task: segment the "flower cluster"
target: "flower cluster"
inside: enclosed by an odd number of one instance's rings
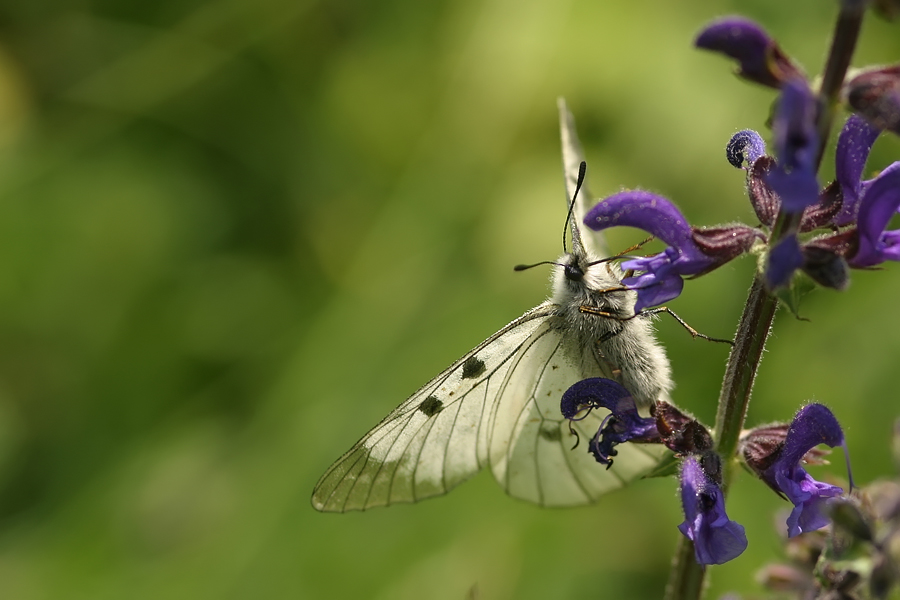
[[[858,490],[853,497],[837,498],[831,501],[830,513],[832,526],[815,532],[785,539],[786,562],[769,564],[761,570],[757,578],[768,589],[781,593],[792,593],[798,598],[895,598],[900,576],[900,479],[894,479],[876,481]],[[895,463],[900,464],[900,420],[895,423],[893,444]]]
[[[748,129],[735,134],[726,146],[726,157],[733,166],[747,170],[747,192],[761,226],[730,224],[704,228],[692,226],[669,199],[641,190],[620,192],[601,201],[586,216],[583,223],[596,231],[620,225],[645,230],[667,244],[665,250],[653,256],[625,260],[621,266],[634,273],[624,279],[622,285],[637,292],[635,311],[665,303],[681,294],[684,279],[703,275],[749,251],[767,252],[764,277],[770,291],[789,286],[798,269],[822,286],[843,290],[849,281],[848,268],[870,268],[888,260],[900,260],[900,230],[887,230],[891,216],[900,209],[900,162],[893,163],[871,180],[862,179],[871,146],[884,129],[900,134],[900,66],[867,71],[848,82],[843,92],[846,104],[861,115],[851,115],[844,126],[836,146],[836,180],[822,189],[816,175],[821,148],[816,120],[820,102],[801,70],[763,29],[747,19],[729,18],[714,23],[703,30],[696,40],[697,47],[722,53],[738,61],[738,76],[780,91],[772,121],[773,156],[766,154],[766,144],[758,133]]]
[[[649,416],[641,416],[629,391],[612,379],[592,378],[577,382],[565,392],[561,400],[561,413],[571,421],[581,420],[594,410],[609,410],[587,449],[599,463],[611,469],[617,445],[624,443],[663,444],[683,459],[681,470],[681,496],[685,519],[678,529],[693,542],[697,561],[701,564],[721,564],[739,556],[748,545],[743,526],[729,519],[725,511],[721,474],[721,458],[714,452],[712,437],[701,423],[670,404],[660,401],[651,407]],[[788,536],[819,529],[828,523],[826,505],[844,493],[840,487],[816,481],[800,464],[814,461],[822,454],[814,448],[820,444],[845,447],[841,428],[831,411],[821,404],[809,404],[801,409],[789,425],[769,426],[750,431],[741,440],[741,454],[747,466],[778,494],[795,505],[787,521]]]
[[[866,269],[900,258],[900,229],[888,230],[891,219],[900,209],[900,162],[895,162],[868,180],[865,176],[869,153],[882,132],[900,133],[900,66],[869,69],[842,83],[846,65],[817,91],[798,64],[757,24],[742,18],[725,18],[706,27],[694,41],[697,47],[726,55],[737,62],[737,76],[778,91],[771,120],[770,154],[762,135],[748,128],[733,135],[725,149],[729,164],[745,171],[747,195],[759,223],[752,225],[732,223],[710,227],[693,226],[669,199],[643,190],[623,191],[603,199],[584,215],[584,225],[596,231],[623,225],[644,230],[667,245],[663,251],[647,257],[620,257],[626,273],[621,285],[636,292],[635,315],[680,296],[686,278],[701,277],[747,252],[759,256],[758,291],[764,281],[767,294],[756,294],[775,311],[770,295],[792,289],[798,273],[824,287],[840,290],[848,286],[850,269]],[[744,466],[793,507],[784,524],[788,538],[816,532],[841,519],[852,525],[855,503],[840,486],[815,480],[802,465],[821,463],[826,452],[818,446],[842,447],[846,459],[850,490],[853,484],[843,431],[830,409],[814,402],[801,408],[790,423],[762,426],[717,442],[703,424],[669,403],[658,401],[643,415],[626,389],[611,379],[593,378],[576,383],[563,394],[560,409],[565,418],[575,422],[593,411],[609,411],[587,447],[598,463],[611,470],[620,443],[663,444],[680,460],[679,478],[684,521],[677,527],[692,542],[697,564],[722,564],[740,555],[749,544],[743,526],[727,517],[722,465],[730,465],[737,440],[737,453]],[[838,95],[851,114],[843,124],[835,150],[835,180],[823,186],[817,176]],[[846,581],[835,578],[831,590],[849,589]],[[745,412],[733,411],[742,426]],[[870,542],[875,534],[858,535]]]

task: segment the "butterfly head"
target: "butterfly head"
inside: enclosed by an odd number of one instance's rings
[[[572,254],[568,254],[563,257],[565,259],[570,257],[574,259],[569,262],[563,261],[559,263],[562,267],[565,279],[574,283],[580,282],[584,279],[585,273],[583,268],[579,265],[576,257]]]
[[[628,316],[633,315],[634,293],[622,288],[621,279],[622,275],[617,265],[609,260],[599,259],[589,256],[581,247],[576,247],[573,252],[565,254],[556,262],[552,278],[553,290],[552,301],[562,307],[568,307],[577,312],[581,306],[587,306],[617,315]]]

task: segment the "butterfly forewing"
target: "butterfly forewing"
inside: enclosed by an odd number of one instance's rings
[[[313,493],[312,504],[318,510],[340,512],[404,502],[412,502],[444,493],[471,477],[488,462],[489,417],[514,364],[520,348],[553,313],[553,305],[545,303],[530,311],[492,336],[424,386],[363,437],[322,476]]]

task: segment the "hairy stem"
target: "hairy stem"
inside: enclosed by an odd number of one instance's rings
[[[693,543],[686,538],[681,537],[673,561],[671,573],[665,592],[664,600],[677,600],[689,598],[700,598],[704,587],[705,568],[696,562]]]
[[[767,292],[762,275],[757,275],[751,287],[735,338],[735,344],[729,357],[720,394],[715,428],[716,434],[716,450],[724,458],[723,491],[727,490],[732,461],[730,460],[735,454],[749,403],[752,387],[777,306],[777,300]]]
[[[858,1],[856,2],[843,2],[835,27],[831,46],[826,63],[819,94],[819,111],[816,124],[819,141],[816,165],[820,165],[831,129],[840,92],[857,43],[867,2]]]

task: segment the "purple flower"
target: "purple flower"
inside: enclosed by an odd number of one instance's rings
[[[822,405],[813,403],[803,407],[791,422],[783,445],[772,454],[774,460],[769,467],[759,473],[761,477],[767,484],[794,504],[794,508],[787,521],[788,537],[794,537],[800,533],[817,530],[828,524],[829,520],[824,509],[830,499],[844,493],[841,488],[814,480],[799,464],[807,453],[817,445],[824,443],[831,447],[843,446],[849,471],[849,460],[841,427],[829,409]]]
[[[683,215],[668,199],[648,192],[636,190],[618,193],[602,201],[589,211],[584,220],[585,225],[597,231],[616,226],[630,226],[647,231],[669,245],[664,251],[653,256],[629,260],[622,263],[624,269],[638,271],[638,275],[623,279],[623,286],[638,292],[634,312],[661,304],[678,296],[683,288],[682,277],[702,275],[720,266],[747,251],[762,234],[754,228],[738,225],[704,230],[691,227]]]
[[[836,175],[843,199],[841,209],[834,219],[834,224],[840,226],[856,224],[857,228],[857,244],[848,257],[850,266],[860,268],[870,267],[888,260],[900,260],[900,249],[898,243],[900,231],[885,231],[889,221],[900,205],[900,162],[894,162],[873,179],[864,181],[862,177],[869,153],[881,130],[871,125],[861,117],[852,115],[845,124],[840,134],[836,150]]]
[[[857,221],[858,237],[858,250],[847,259],[850,266],[859,268],[875,266],[887,260],[900,260],[900,230],[887,231],[886,228],[891,218],[900,206],[900,162],[896,162],[867,185],[861,199]]]
[[[745,160],[751,168],[758,159],[765,155],[766,150],[766,146],[760,135],[756,131],[747,129],[738,132],[732,136],[726,147],[726,157],[729,163],[736,168],[741,168]]]
[[[835,160],[836,178],[840,185],[843,198],[841,210],[834,220],[835,225],[842,226],[850,224],[855,221],[859,207],[859,202],[866,188],[871,182],[862,180],[863,172],[871,149],[881,130],[869,124],[862,118],[852,114],[842,129],[837,143]]]
[[[788,235],[772,247],[767,258],[767,264],[765,273],[768,289],[773,290],[785,287],[789,284],[795,270],[803,266],[804,259],[797,235]]]
[[[656,419],[652,417],[645,418],[640,416],[633,398],[628,390],[613,380],[602,378],[590,378],[578,382],[570,387],[563,395],[561,402],[561,412],[565,418],[573,421],[582,420],[595,408],[607,408],[611,413],[604,420],[596,435],[591,440],[588,450],[598,462],[609,467],[613,464],[612,457],[617,454],[615,445],[628,441],[661,442],[656,423]]]
[[[787,286],[795,270],[799,268],[821,285],[837,289],[845,288],[849,280],[847,267],[863,268],[873,266],[888,260],[900,260],[900,231],[885,231],[891,217],[900,207],[900,162],[893,163],[872,180],[861,180],[870,150],[881,131],[854,114],[847,121],[839,137],[836,152],[836,181],[818,194],[818,202],[805,208],[799,229],[802,233],[825,227],[857,226],[810,240],[801,245],[794,234],[790,234],[773,246],[769,254],[766,272],[767,283],[771,290]],[[781,208],[781,197],[769,186],[773,179],[769,157],[763,157],[748,171],[748,188],[756,213],[764,223],[771,226],[775,213]],[[804,194],[811,194],[812,184]]]
[[[700,33],[695,41],[695,45],[699,48],[720,52],[738,61],[739,65],[737,74],[745,79],[778,89],[784,81],[800,75],[800,71],[772,38],[758,25],[752,21],[741,17],[727,17],[710,24]]]
[[[739,524],[730,520],[725,512],[724,497],[716,482],[710,477],[694,456],[690,456],[683,461],[681,473],[681,497],[686,520],[677,527],[687,538],[693,541],[697,562],[702,565],[715,564],[722,564],[740,555],[746,548],[748,544],[744,528]]]
[[[776,168],[769,172],[767,182],[780,197],[782,210],[789,213],[802,212],[805,208],[819,202],[819,186],[816,176],[816,155],[818,148],[818,136],[815,125],[816,99],[805,80],[797,78],[784,84],[772,124],[777,160]]]

